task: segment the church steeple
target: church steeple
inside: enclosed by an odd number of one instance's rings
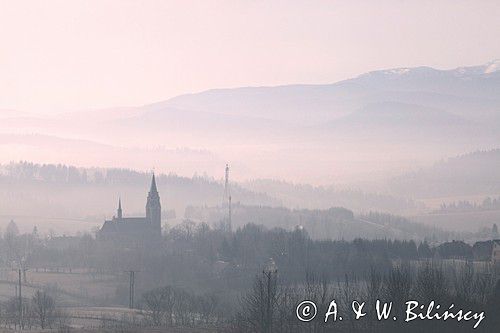
[[[119,198],[118,208],[117,211],[117,215],[118,219],[122,219],[122,211],[121,202],[121,198]]]
[[[154,173],[153,173],[150,190],[148,194],[146,206],[146,217],[150,224],[155,230],[161,236],[161,207],[159,194],[157,188],[155,177]]]
[[[155,174],[153,172],[152,178],[150,190],[150,193],[154,193],[158,194],[155,178]]]

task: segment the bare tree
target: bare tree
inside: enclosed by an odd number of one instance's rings
[[[495,285],[496,281],[496,277],[490,274],[476,274],[474,281],[475,296],[477,301],[481,304],[486,304],[490,295],[494,294]]]
[[[467,262],[463,267],[456,268],[453,272],[453,280],[455,292],[458,300],[462,302],[469,303],[473,301],[474,293],[474,277],[475,275],[474,268],[471,262]]]
[[[385,280],[384,293],[386,300],[393,303],[392,309],[396,318],[402,318],[403,316],[405,306],[405,302],[410,299],[410,294],[413,282],[409,265],[401,265],[390,270]],[[395,326],[402,325],[402,321],[396,321],[391,324]],[[390,326],[391,322],[386,324]]]
[[[41,328],[44,329],[50,327],[55,318],[55,302],[53,298],[44,291],[37,290],[32,298],[32,306],[33,314],[37,319]]]
[[[275,320],[275,316],[280,297],[280,293],[278,289],[276,274],[272,274],[269,272],[264,272],[261,276],[257,276],[252,290],[242,300],[242,312],[239,316],[242,321],[241,323],[244,327],[245,331],[259,333],[268,333],[273,332],[273,324]]]
[[[206,294],[208,295],[203,295],[198,297],[197,300],[199,310],[201,317],[205,324],[208,324],[213,321],[217,307],[219,303],[219,300],[217,296],[213,294]]]
[[[351,308],[351,302],[356,298],[358,289],[358,282],[356,276],[349,277],[346,273],[344,277],[344,282],[338,281],[338,285],[340,301],[339,305],[342,310],[342,312],[347,314],[347,318],[349,321],[352,331],[356,331],[356,322],[354,319],[354,314]]]
[[[15,329],[19,325],[21,329],[27,328],[25,327],[31,328],[32,324],[32,309],[29,299],[23,297],[21,300],[21,306],[22,311],[20,311],[20,304],[18,296],[10,298],[6,303],[5,306],[6,323],[8,323],[9,327],[13,324]],[[19,315],[22,313],[22,316]]]
[[[71,323],[71,319],[69,315],[69,314],[64,311],[60,310],[56,310],[55,316],[57,319],[56,326],[57,324],[57,329],[59,333],[69,333],[70,331]]]
[[[165,321],[166,326],[172,325],[172,314],[174,306],[175,301],[173,288],[169,286],[164,287],[155,289],[148,292],[143,295],[144,302],[146,306],[154,326],[159,326]]]
[[[447,298],[449,289],[446,278],[442,269],[430,264],[426,264],[418,273],[416,281],[415,290],[415,295],[420,301],[424,302],[428,302],[432,300],[441,301],[445,301]]]
[[[318,308],[318,313],[326,313],[330,302],[333,297],[333,288],[331,288],[331,282],[329,276],[324,272],[320,275],[316,274],[315,272],[308,269],[306,272],[305,287],[305,298],[309,300],[314,300]],[[315,332],[320,332],[321,326],[325,326],[324,322],[320,320],[317,320],[311,323],[312,331]]]
[[[151,290],[143,295],[144,302],[148,311],[149,316],[151,319],[153,326],[160,326],[162,322],[164,315],[163,299],[163,295],[156,290]]]

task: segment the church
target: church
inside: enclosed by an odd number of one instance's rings
[[[123,217],[121,202],[119,198],[117,213],[111,220],[106,220],[97,235],[97,240],[123,242],[124,245],[136,245],[147,244],[153,241],[161,240],[161,207],[159,194],[157,188],[154,174],[153,173],[150,189],[147,197],[146,208],[146,217]]]

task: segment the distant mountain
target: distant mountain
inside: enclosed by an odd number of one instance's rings
[[[466,144],[486,142],[494,143],[498,135],[492,126],[485,124],[481,124],[476,121],[468,120],[463,117],[441,109],[419,105],[396,102],[379,102],[370,104],[346,116],[318,126],[317,130],[329,133],[337,137],[350,138],[354,140],[358,138],[366,138],[373,142],[393,142],[406,143],[410,141],[417,143],[426,143],[437,140],[455,145],[459,143]]]
[[[435,108],[397,102],[380,102],[378,103],[372,103],[367,105],[361,109],[331,123],[334,126],[344,123],[359,124],[359,125],[368,124],[375,127],[387,127],[414,126],[418,127],[443,126],[463,126],[470,123],[461,117],[445,111]]]
[[[492,149],[494,150],[479,151],[443,160],[428,168],[424,168],[415,172],[405,174],[392,179],[389,186],[395,194],[404,194],[422,198],[450,196],[483,195],[498,195],[500,192],[500,149]]]
[[[195,94],[182,95],[163,102],[146,106],[147,109],[159,112],[164,108],[173,107],[183,110],[192,110],[230,115],[245,115],[270,119],[278,119],[284,122],[316,124],[326,120],[330,120],[346,115],[363,107],[370,103],[396,102],[440,109],[472,119],[478,119],[496,114],[500,105],[500,74],[499,67],[500,59],[480,66],[462,67],[451,70],[439,70],[428,67],[402,68],[369,72],[358,77],[332,84],[320,85],[295,85],[272,87],[254,87],[211,90]]]
[[[10,111],[0,111],[0,133],[8,135],[26,135],[37,134],[69,140],[89,143],[79,155],[77,149],[60,149],[55,145],[42,155],[53,157],[49,160],[37,157],[38,162],[73,162],[76,154],[80,165],[98,165],[105,162],[130,161],[130,167],[148,169],[154,166],[165,172],[173,171],[183,175],[192,175],[194,170],[200,173],[218,174],[226,162],[231,162],[240,178],[260,178],[285,179],[305,183],[326,184],[357,181],[367,181],[429,164],[437,159],[464,152],[497,147],[500,140],[500,81],[499,60],[484,65],[443,70],[428,67],[400,68],[375,71],[332,84],[220,89],[178,96],[165,101],[143,106],[84,111],[39,118],[28,115],[18,115]],[[165,157],[160,153],[163,149],[169,152],[185,149],[189,151],[203,151],[207,154],[193,154],[188,164]],[[0,138],[0,162],[8,162],[11,155],[2,153],[12,145],[5,136]],[[40,152],[35,145],[24,145],[20,150],[28,160],[35,160],[30,155],[39,156]],[[157,149],[157,154],[143,152]]]
[[[366,88],[371,87],[380,91],[415,91],[432,92],[435,94],[457,96],[474,99],[479,98],[492,98],[498,101],[498,94],[500,91],[498,85],[500,81],[500,71],[497,69],[500,59],[480,66],[462,67],[450,70],[440,70],[428,67],[404,68],[399,68],[387,70],[375,71],[364,74],[350,81],[362,85]]]
[[[356,179],[366,179],[389,172],[393,173],[415,165],[423,165],[442,157],[466,151],[495,147],[500,140],[500,74],[497,61],[480,66],[464,67],[451,70],[440,70],[427,67],[403,68],[375,71],[332,84],[318,85],[295,85],[272,87],[250,87],[211,90],[199,93],[178,96],[166,101],[144,106],[142,114],[115,122],[110,126],[118,132],[127,133],[127,138],[141,136],[159,138],[171,144],[203,147],[231,161],[238,161],[240,170],[254,178],[282,178],[308,182],[330,183],[341,177]],[[308,171],[307,161],[314,162],[314,177],[303,177]],[[282,161],[287,161],[287,166],[283,169]],[[386,152],[385,157],[380,155],[378,151]],[[336,173],[331,173],[334,164]]]
[[[211,90],[194,94],[182,95],[163,102],[144,106],[148,119],[155,119],[157,124],[170,123],[174,126],[210,130],[227,131],[235,141],[254,132],[254,139],[264,138],[269,142],[279,142],[281,138],[302,138],[301,142],[309,142],[317,147],[324,146],[326,142],[341,141],[347,138],[351,142],[363,142],[367,140],[371,143],[388,144],[403,137],[418,140],[421,146],[432,144],[438,150],[437,155],[473,149],[490,147],[500,140],[500,81],[499,60],[479,66],[462,67],[451,70],[440,70],[427,67],[403,68],[375,71],[361,75],[355,78],[325,85],[295,85],[272,87],[253,87]],[[444,143],[453,145],[452,150]],[[443,145],[436,145],[441,140]]]

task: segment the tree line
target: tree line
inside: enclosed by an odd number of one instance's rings
[[[115,294],[102,299],[86,300],[108,306],[128,306],[128,279],[123,279],[123,271],[133,269],[141,272],[135,290],[140,299],[135,306],[144,311],[147,325],[154,326],[221,327],[241,332],[266,332],[268,325],[278,326],[269,332],[299,332],[311,330],[315,325],[306,327],[293,321],[293,306],[300,298],[314,296],[318,299],[350,297],[363,290],[365,298],[369,296],[368,290],[377,289],[377,296],[391,295],[406,289],[414,297],[424,294],[422,284],[426,277],[431,280],[437,298],[442,296],[445,301],[465,296],[472,306],[487,307],[495,292],[487,274],[472,264],[472,259],[488,261],[491,254],[491,243],[477,243],[475,247],[460,241],[447,242],[437,245],[425,241],[383,239],[319,240],[311,238],[305,228],[290,230],[248,224],[231,232],[188,220],[180,224],[164,230],[161,242],[152,249],[148,244],[134,245],[123,242],[100,242],[91,234],[69,237],[41,236],[35,228],[32,233],[20,234],[14,222],[10,223],[0,239],[0,264],[5,268],[18,267],[32,271],[47,269],[67,271],[84,269],[91,274],[106,274],[113,277],[116,287]],[[263,302],[262,296],[269,294],[276,298],[265,300],[266,309],[270,309],[268,303],[277,304],[270,314],[248,309],[253,303]],[[268,274],[269,261],[277,273]],[[311,332],[323,332],[319,322],[316,330]],[[474,258],[475,252],[482,253],[483,257]],[[459,259],[448,264],[445,259]],[[13,300],[9,311],[15,312]],[[393,285],[401,289],[392,291]],[[359,326],[369,333],[369,328]],[[435,263],[442,266],[428,266]],[[473,289],[465,290],[466,285]]]

